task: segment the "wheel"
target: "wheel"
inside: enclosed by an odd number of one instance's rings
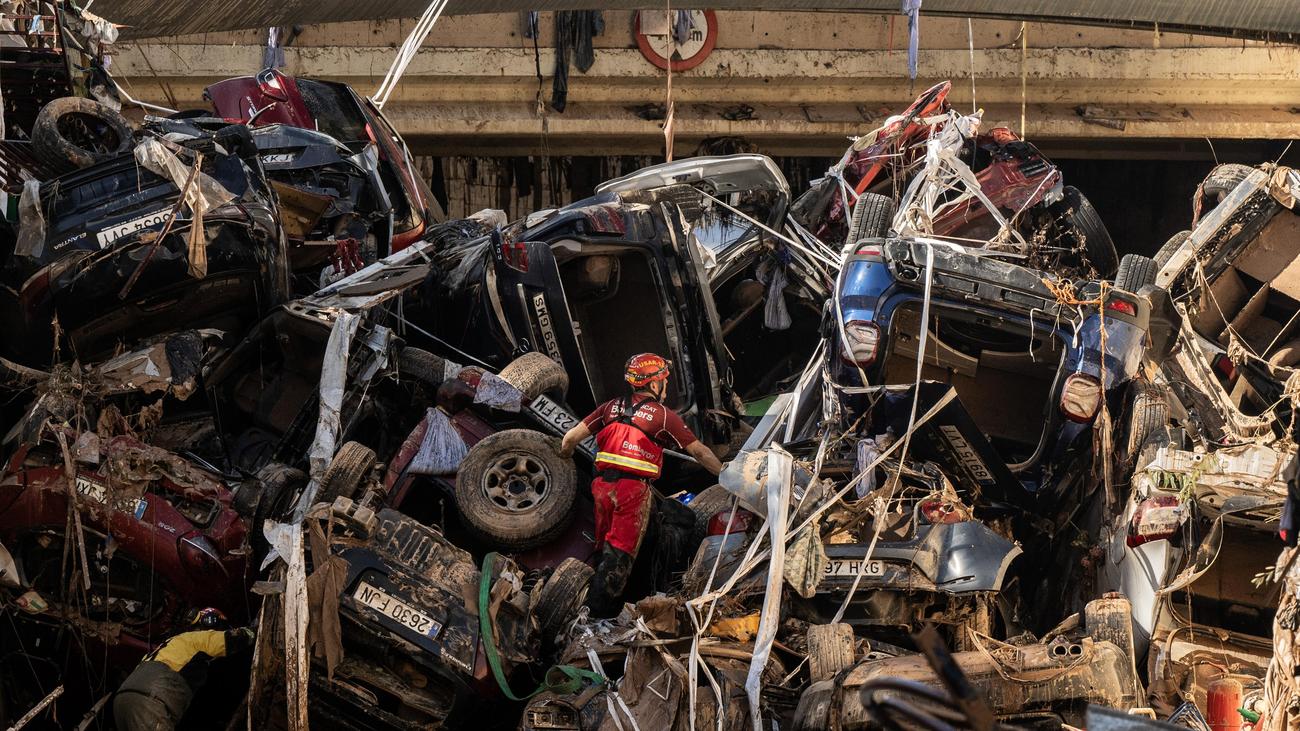
[[[333,503],[336,498],[341,497],[352,499],[376,461],[376,453],[371,449],[352,440],[345,443],[339,448],[322,478],[317,496],[317,502]]]
[[[1229,163],[1216,166],[1202,182],[1199,188],[1200,193],[1208,204],[1204,207],[1202,214],[1218,204],[1253,172],[1254,168],[1246,165]]]
[[[446,360],[423,349],[412,347],[403,347],[398,354],[397,370],[401,378],[408,378],[434,392],[445,380]]]
[[[1115,276],[1115,287],[1126,292],[1135,293],[1142,287],[1154,283],[1159,266],[1152,258],[1135,254],[1125,254],[1121,260]]]
[[[872,193],[864,193],[858,199],[855,205],[846,240],[847,244],[855,244],[865,238],[882,238],[888,236],[895,214],[895,202],[889,197]]]
[[[1159,268],[1163,268],[1173,256],[1174,252],[1178,250],[1191,234],[1191,231],[1185,230],[1175,234],[1163,244],[1153,257]]]
[[[1062,206],[1065,228],[1075,240],[1076,246],[1080,243],[1085,260],[1083,263],[1095,271],[1098,277],[1108,277],[1115,273],[1119,257],[1113,241],[1104,223],[1088,199],[1077,189],[1067,185],[1064,189],[1064,199],[1057,205]]]
[[[91,99],[76,97],[63,97],[50,102],[41,109],[32,127],[31,144],[33,153],[50,165],[64,171],[91,166],[126,153],[133,148],[132,129],[119,113]]]
[[[574,558],[566,558],[555,570],[542,586],[532,612],[537,619],[545,640],[551,640],[562,632],[581,606],[585,603],[590,583],[594,570],[587,564]]]
[[[855,658],[854,649],[854,637],[851,627],[846,622],[821,625],[809,625],[807,632],[807,639],[810,680],[814,683],[824,680],[828,680],[840,672],[852,666]]]
[[[262,531],[263,523],[267,520],[281,520],[296,501],[309,480],[307,475],[302,471],[280,463],[273,462],[261,468],[255,475],[255,479],[260,485],[256,506],[253,511],[249,534],[251,546],[259,559],[266,554],[270,547]]]
[[[503,550],[525,550],[543,545],[553,539],[568,526],[576,493],[576,475],[572,462],[558,455],[558,440],[532,430],[514,429],[495,433],[481,440],[471,448],[459,467],[457,475],[455,501],[465,527],[480,538]]]
[[[1134,387],[1134,393],[1129,416],[1129,423],[1125,442],[1127,458],[1132,459],[1136,457],[1153,434],[1163,433],[1169,422],[1170,416],[1170,409],[1167,398],[1162,389],[1146,383],[1137,383]]]
[[[569,381],[568,374],[561,365],[544,354],[537,352],[529,352],[511,362],[501,370],[499,377],[521,391],[524,395],[525,403],[544,393],[562,402],[567,392]]]
[[[708,525],[713,516],[721,511],[730,509],[734,495],[719,485],[715,485],[700,492],[688,505],[696,518],[696,534],[699,540],[702,540],[706,533]]]

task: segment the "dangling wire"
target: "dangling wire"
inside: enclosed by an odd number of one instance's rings
[[[415,27],[405,40],[379,88],[371,98],[375,106],[382,109],[410,62],[416,55],[447,5],[448,0],[433,0],[418,21]]]

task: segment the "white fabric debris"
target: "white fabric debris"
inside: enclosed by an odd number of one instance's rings
[[[766,274],[765,282],[768,287],[765,300],[764,319],[764,325],[767,329],[781,331],[789,329],[792,321],[785,298],[784,290],[788,282],[787,274],[784,267],[772,265],[764,273],[760,265],[760,277]]]
[[[320,413],[315,438],[309,454],[310,474],[313,483],[317,483],[324,473],[334,455],[340,426],[340,411],[346,386],[347,366],[351,343],[361,319],[354,313],[340,312],[330,333],[323,362],[319,394],[320,400]]]
[[[857,445],[856,473],[861,474],[868,465],[876,463],[881,451],[874,439],[861,439]],[[871,469],[858,483],[855,488],[855,494],[858,499],[864,498],[876,489],[876,477],[875,470]]]
[[[491,372],[484,372],[477,387],[474,402],[505,411],[518,412],[522,409],[523,394],[520,390]]]
[[[468,452],[468,448],[444,412],[435,408],[429,408],[426,415],[426,429],[419,449],[407,468],[408,474],[423,475],[446,474],[455,472]]]
[[[775,447],[768,452],[768,478],[765,483],[768,511],[767,515],[771,549],[769,560],[767,585],[752,657],[745,685],[750,707],[750,714],[754,731],[763,731],[759,697],[762,686],[762,676],[770,655],[781,614],[781,598],[785,565],[787,522],[793,474],[793,458],[785,451]]]
[[[157,175],[171,180],[182,193],[191,211],[192,220],[188,250],[189,273],[199,279],[207,274],[206,239],[202,218],[209,211],[232,201],[235,196],[213,178],[200,170],[195,173],[191,182],[192,168],[184,163],[159,140],[148,138],[135,147],[134,154],[136,161],[143,167]]]
[[[40,181],[32,179],[24,181],[18,209],[20,226],[14,251],[15,255],[39,258],[43,255],[45,242],[45,222],[40,204]]]

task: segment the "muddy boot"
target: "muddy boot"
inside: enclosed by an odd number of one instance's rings
[[[605,618],[617,615],[623,604],[620,600],[633,564],[633,556],[611,546],[606,545],[602,550],[591,584],[588,603],[593,617]]]

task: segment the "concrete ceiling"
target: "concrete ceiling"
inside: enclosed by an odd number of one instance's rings
[[[1026,0],[925,0],[922,14],[1139,27],[1158,25],[1165,31],[1191,31],[1278,40],[1293,40],[1300,36],[1300,14],[1292,0]],[[427,0],[190,0],[183,2],[159,2],[155,0],[95,0],[91,11],[123,26],[123,40],[287,25],[419,17],[427,7]],[[502,0],[449,0],[447,14],[470,14],[541,10],[601,9],[606,10],[660,9],[665,4],[643,0],[561,0],[557,2]],[[817,11],[856,11],[881,14],[898,13],[899,0],[708,0],[707,7],[714,9]]]

